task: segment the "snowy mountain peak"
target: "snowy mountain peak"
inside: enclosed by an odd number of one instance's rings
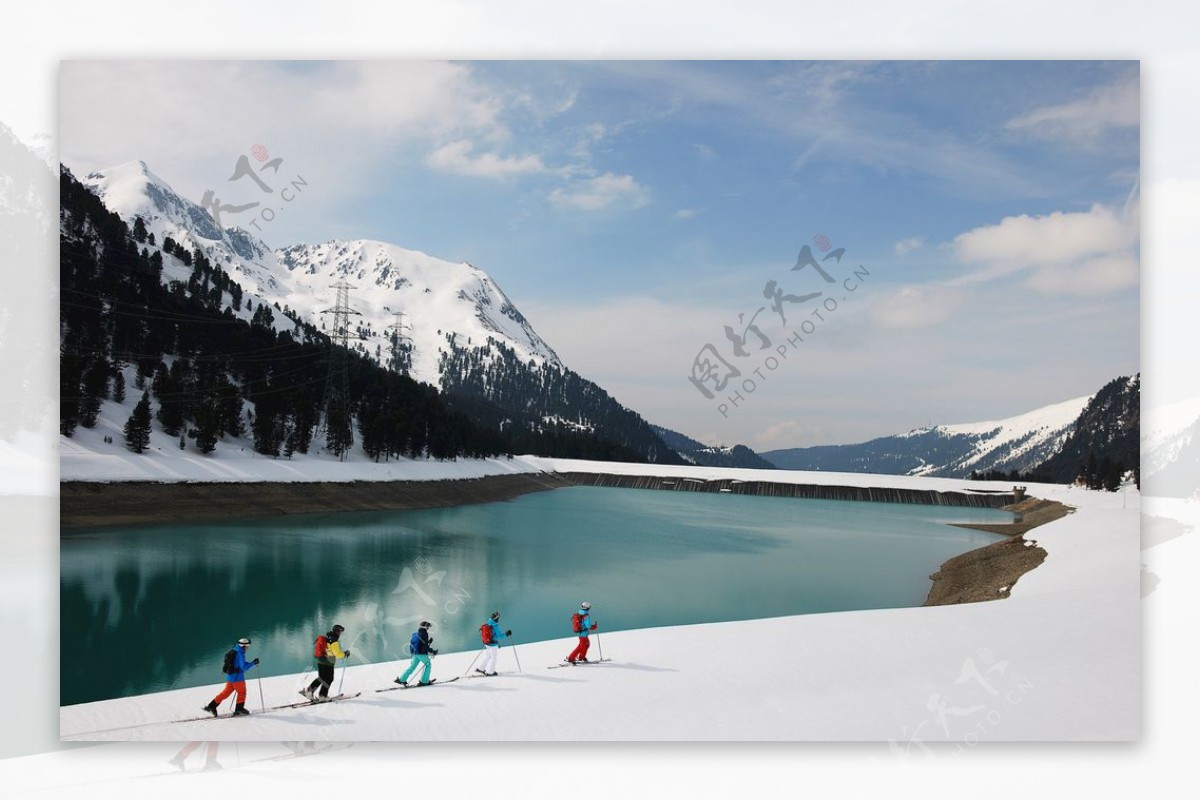
[[[448,346],[485,347],[490,336],[512,348],[523,361],[548,362],[562,367],[557,354],[537,333],[488,274],[466,262],[455,263],[382,241],[361,240],[331,240],[317,245],[295,245],[275,251],[280,265],[289,273],[296,290],[285,299],[293,308],[306,309],[310,297],[321,297],[320,305],[332,301],[331,284],[344,279],[353,285],[351,305],[362,317],[363,323],[375,333],[393,331],[400,313],[401,333],[414,344],[412,372],[422,380],[438,382],[440,354]]]
[[[159,239],[170,236],[191,250],[197,247],[207,251],[217,242],[245,260],[254,260],[269,252],[265,244],[241,228],[221,228],[208,210],[201,205],[181,196],[164,180],[155,174],[144,161],[135,160],[88,174],[81,182],[98,196],[106,206],[131,224],[135,217],[141,217],[147,229]]]
[[[392,336],[397,324],[406,346],[405,368],[418,380],[441,386],[442,355],[450,348],[496,348],[490,340],[512,349],[522,362],[563,366],[557,355],[487,273],[468,262],[452,262],[386,242],[364,239],[327,241],[316,245],[298,244],[273,250],[243,228],[221,228],[203,206],[180,196],[143,161],[135,160],[89,174],[82,182],[130,224],[139,216],[160,247],[168,235],[190,252],[199,248],[212,262],[231,275],[254,299],[254,306],[263,302],[291,310],[320,329],[328,322],[326,313],[336,302],[335,284],[343,280],[351,284],[352,346],[385,364],[391,358]],[[275,326],[286,329],[291,323],[281,317]]]

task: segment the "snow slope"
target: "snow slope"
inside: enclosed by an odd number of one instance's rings
[[[1030,493],[1074,505],[1077,512],[1031,533],[1050,555],[1041,567],[1022,578],[1007,601],[959,606],[849,612],[606,633],[592,647],[615,661],[603,665],[545,670],[568,652],[570,640],[523,644],[500,655],[501,676],[420,690],[382,693],[404,664],[351,665],[339,679],[347,691],[365,691],[362,697],[326,706],[281,710],[237,720],[172,721],[196,715],[220,685],[65,707],[60,712],[61,736],[73,740],[666,740],[689,739],[889,740],[898,756],[968,749],[981,740],[1127,740],[1140,733],[1139,497],[1136,492],[1105,493],[1052,485],[1031,485]],[[804,481],[953,490],[969,482],[915,477],[814,474],[617,464],[526,458],[519,463],[529,469],[653,472],[663,475]],[[302,676],[265,678],[260,687],[267,706],[293,701]],[[466,670],[474,653],[439,655],[434,675],[444,679]],[[259,683],[251,681],[249,707],[259,709]],[[597,598],[593,614],[603,626],[604,599]]]

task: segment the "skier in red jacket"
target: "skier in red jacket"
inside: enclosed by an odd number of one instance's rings
[[[572,615],[572,626],[579,639],[576,647],[566,659],[567,663],[588,662],[586,657],[589,647],[589,632],[597,629],[598,624],[592,622],[590,616],[591,604],[586,601],[581,604],[578,612]]]

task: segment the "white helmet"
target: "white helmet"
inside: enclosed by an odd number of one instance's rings
[[[585,601],[581,603],[581,608],[585,610],[590,610],[591,606],[590,602]]]

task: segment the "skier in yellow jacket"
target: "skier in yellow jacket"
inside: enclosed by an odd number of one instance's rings
[[[302,695],[313,701],[324,700],[328,698],[329,689],[333,682],[336,658],[349,658],[350,651],[343,652],[340,646],[339,639],[345,627],[335,624],[327,634],[318,636],[314,642],[314,655],[316,662],[318,676],[308,687],[301,691]]]

